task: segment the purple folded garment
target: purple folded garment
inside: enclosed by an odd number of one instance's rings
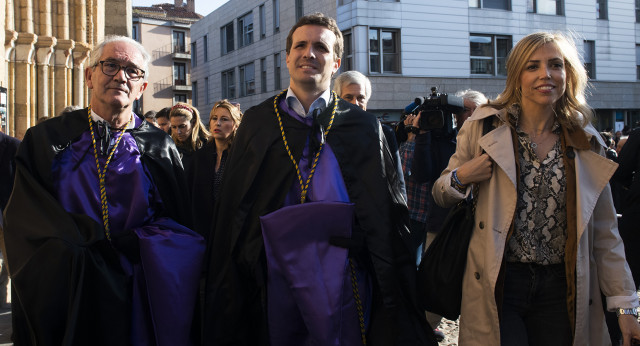
[[[334,246],[329,243],[330,237],[339,237],[350,238],[354,214],[354,205],[350,203],[330,202],[314,202],[285,207],[260,218],[265,246],[268,270],[267,291],[270,340],[272,345],[356,345],[361,343],[361,337],[356,309],[353,298],[347,249]],[[365,280],[359,280],[363,296],[368,290]]]

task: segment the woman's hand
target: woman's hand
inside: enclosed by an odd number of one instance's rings
[[[484,153],[481,155],[476,157],[471,160],[466,162],[461,166],[457,170],[457,176],[460,182],[465,185],[472,183],[478,183],[487,180],[491,177],[492,173],[492,165],[493,163],[488,154]]]
[[[630,346],[634,344],[640,344],[640,325],[636,317],[632,315],[621,315],[618,317],[618,321],[623,339],[623,346]]]

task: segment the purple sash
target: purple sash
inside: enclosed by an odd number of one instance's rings
[[[268,270],[267,291],[270,340],[272,345],[356,345],[361,343],[357,315],[353,298],[347,249],[328,244],[331,237],[341,237],[350,238],[354,214],[354,205],[350,203],[332,202],[313,202],[285,207],[260,218],[266,253]]]

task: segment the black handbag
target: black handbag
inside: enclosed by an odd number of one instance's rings
[[[438,314],[450,320],[456,320],[460,314],[462,294],[462,281],[465,270],[468,250],[474,224],[474,201],[470,198],[462,200],[449,211],[440,231],[425,253],[419,266],[417,277],[419,303],[424,310]]]
[[[466,267],[467,256],[470,240],[474,227],[475,202],[477,198],[477,189],[474,189],[470,196],[462,200],[449,211],[438,234],[428,248],[420,263],[417,274],[418,302],[424,310],[438,314],[450,320],[455,320],[460,316],[462,295],[462,282]],[[493,127],[493,116],[483,119],[483,135],[489,132]]]

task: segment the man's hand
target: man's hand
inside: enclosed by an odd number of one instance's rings
[[[481,182],[487,180],[491,177],[492,173],[492,165],[493,163],[488,154],[485,153],[465,163],[457,169],[457,176],[460,182],[465,185],[472,183],[476,183]]]
[[[637,318],[632,315],[621,315],[618,317],[618,321],[622,335],[623,341],[623,346],[630,346],[636,344],[640,344],[640,325]]]

